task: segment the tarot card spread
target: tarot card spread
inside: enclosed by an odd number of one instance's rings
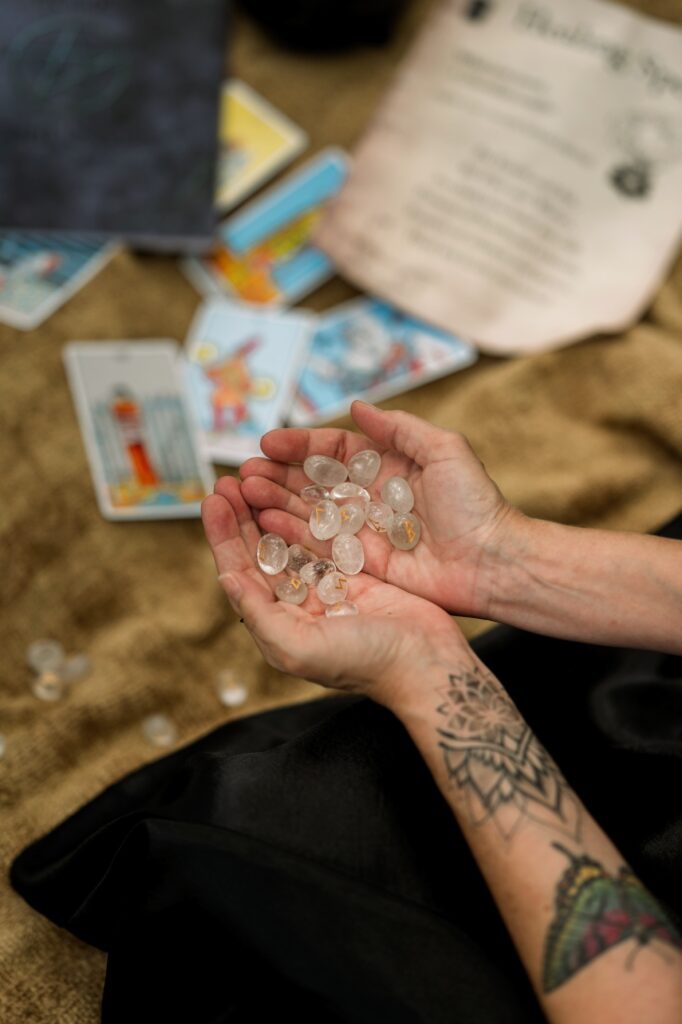
[[[64,360],[76,408],[101,513],[105,518],[126,520],[135,519],[199,517],[201,500],[211,491],[214,477],[209,466],[200,460],[195,446],[193,425],[178,379],[178,346],[172,341],[140,341],[112,343],[85,342],[66,345]]]

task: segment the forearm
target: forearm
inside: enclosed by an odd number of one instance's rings
[[[519,516],[517,524],[487,563],[486,586],[490,595],[489,618],[543,634],[580,641],[682,653],[682,541],[636,534],[571,527]]]
[[[549,1020],[556,1024],[580,1024],[587,1020],[623,1024],[668,1024],[682,1020],[682,942],[662,908],[629,872],[617,850],[582,805],[531,731],[500,684],[468,649],[455,645],[412,675],[425,681],[418,691],[401,690],[401,703],[392,708],[410,733],[456,817],[494,897]]]

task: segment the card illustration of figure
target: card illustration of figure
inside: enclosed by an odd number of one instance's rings
[[[212,470],[198,455],[194,426],[180,383],[179,348],[173,341],[110,342],[71,342],[64,350],[64,361],[83,437],[100,510],[105,518],[123,520],[199,517],[201,500],[211,492],[214,478]]]
[[[253,305],[276,307],[293,303],[319,286],[334,273],[333,264],[323,252],[311,244],[310,239],[329,200],[337,194],[346,178],[349,158],[339,149],[330,147],[289,175],[279,184],[224,221],[219,228],[215,246],[205,257],[185,259],[181,264],[188,277],[203,294],[227,294]]]
[[[100,270],[117,249],[116,245],[73,235],[54,235],[29,232],[0,232],[0,320],[16,328],[30,330],[38,326]]]
[[[281,424],[289,411],[297,378],[316,319],[311,314],[261,310],[216,297],[201,306],[189,331],[186,346],[186,381],[195,416],[200,429],[200,447],[205,456],[220,463],[238,465],[246,458],[260,452],[259,441],[263,433]]]
[[[219,133],[220,147],[217,172],[216,207],[225,212],[237,205],[295,158],[305,147],[308,141],[306,133],[245,83],[236,79],[230,79],[222,86]]]
[[[362,298],[345,303],[320,318],[300,378],[290,422],[298,426],[309,426],[344,415],[356,397],[375,402],[403,392],[472,364],[477,358],[476,348],[462,339],[403,314],[394,307],[375,299]]]

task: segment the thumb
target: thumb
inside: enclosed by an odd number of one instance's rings
[[[407,456],[419,465],[424,466],[435,457],[441,457],[444,450],[452,447],[456,435],[452,433],[433,426],[423,419],[402,411],[386,411],[357,399],[351,406],[351,417],[365,435],[383,448],[392,449]]]
[[[306,666],[302,658],[306,653],[314,666],[324,665],[324,650],[319,651],[319,631],[313,627],[314,619],[307,623],[301,640],[299,627],[301,608],[276,600],[272,591],[265,581],[251,575],[248,570],[237,573],[226,572],[220,575],[219,579],[227,593],[234,609],[241,617],[257,646],[269,664],[282,671],[295,675],[306,674]]]
[[[259,580],[252,579],[247,572],[232,572],[228,571],[220,574],[218,578],[222,585],[234,609],[243,619],[248,628],[256,633],[263,634],[269,615],[275,603],[273,594],[268,586]]]

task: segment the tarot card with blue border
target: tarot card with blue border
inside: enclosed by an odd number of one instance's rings
[[[201,501],[212,489],[214,478],[212,470],[199,456],[196,444],[196,429],[181,386],[179,351],[176,343],[164,340],[126,342],[79,342],[66,345],[64,361],[83,437],[100,510],[105,518],[119,520],[187,518],[200,516]]]
[[[289,422],[298,426],[308,426],[334,419],[347,413],[353,400],[359,397],[368,401],[380,401],[472,364],[478,358],[475,348],[464,340],[402,313],[394,307],[379,300],[362,298],[345,303],[320,318],[299,381],[296,397]]]
[[[186,372],[187,388],[200,431],[200,450],[209,458],[220,463],[238,465],[247,457],[260,453],[260,437],[267,431],[281,425],[289,412],[300,370],[315,323],[315,316],[301,311],[272,311],[259,309],[229,300],[216,298],[205,302],[200,308],[190,329],[186,344]]]
[[[334,267],[328,256],[310,242],[327,203],[339,192],[347,176],[349,159],[342,150],[331,146],[290,174],[285,179],[223,222],[213,249],[204,258],[189,258],[181,264],[192,282],[204,294],[228,294],[249,304],[274,307],[291,304],[312,291],[334,274]]]
[[[23,232],[0,231],[0,320],[16,328],[30,330],[38,326],[100,270],[116,250],[117,244],[76,235],[57,235]]]

